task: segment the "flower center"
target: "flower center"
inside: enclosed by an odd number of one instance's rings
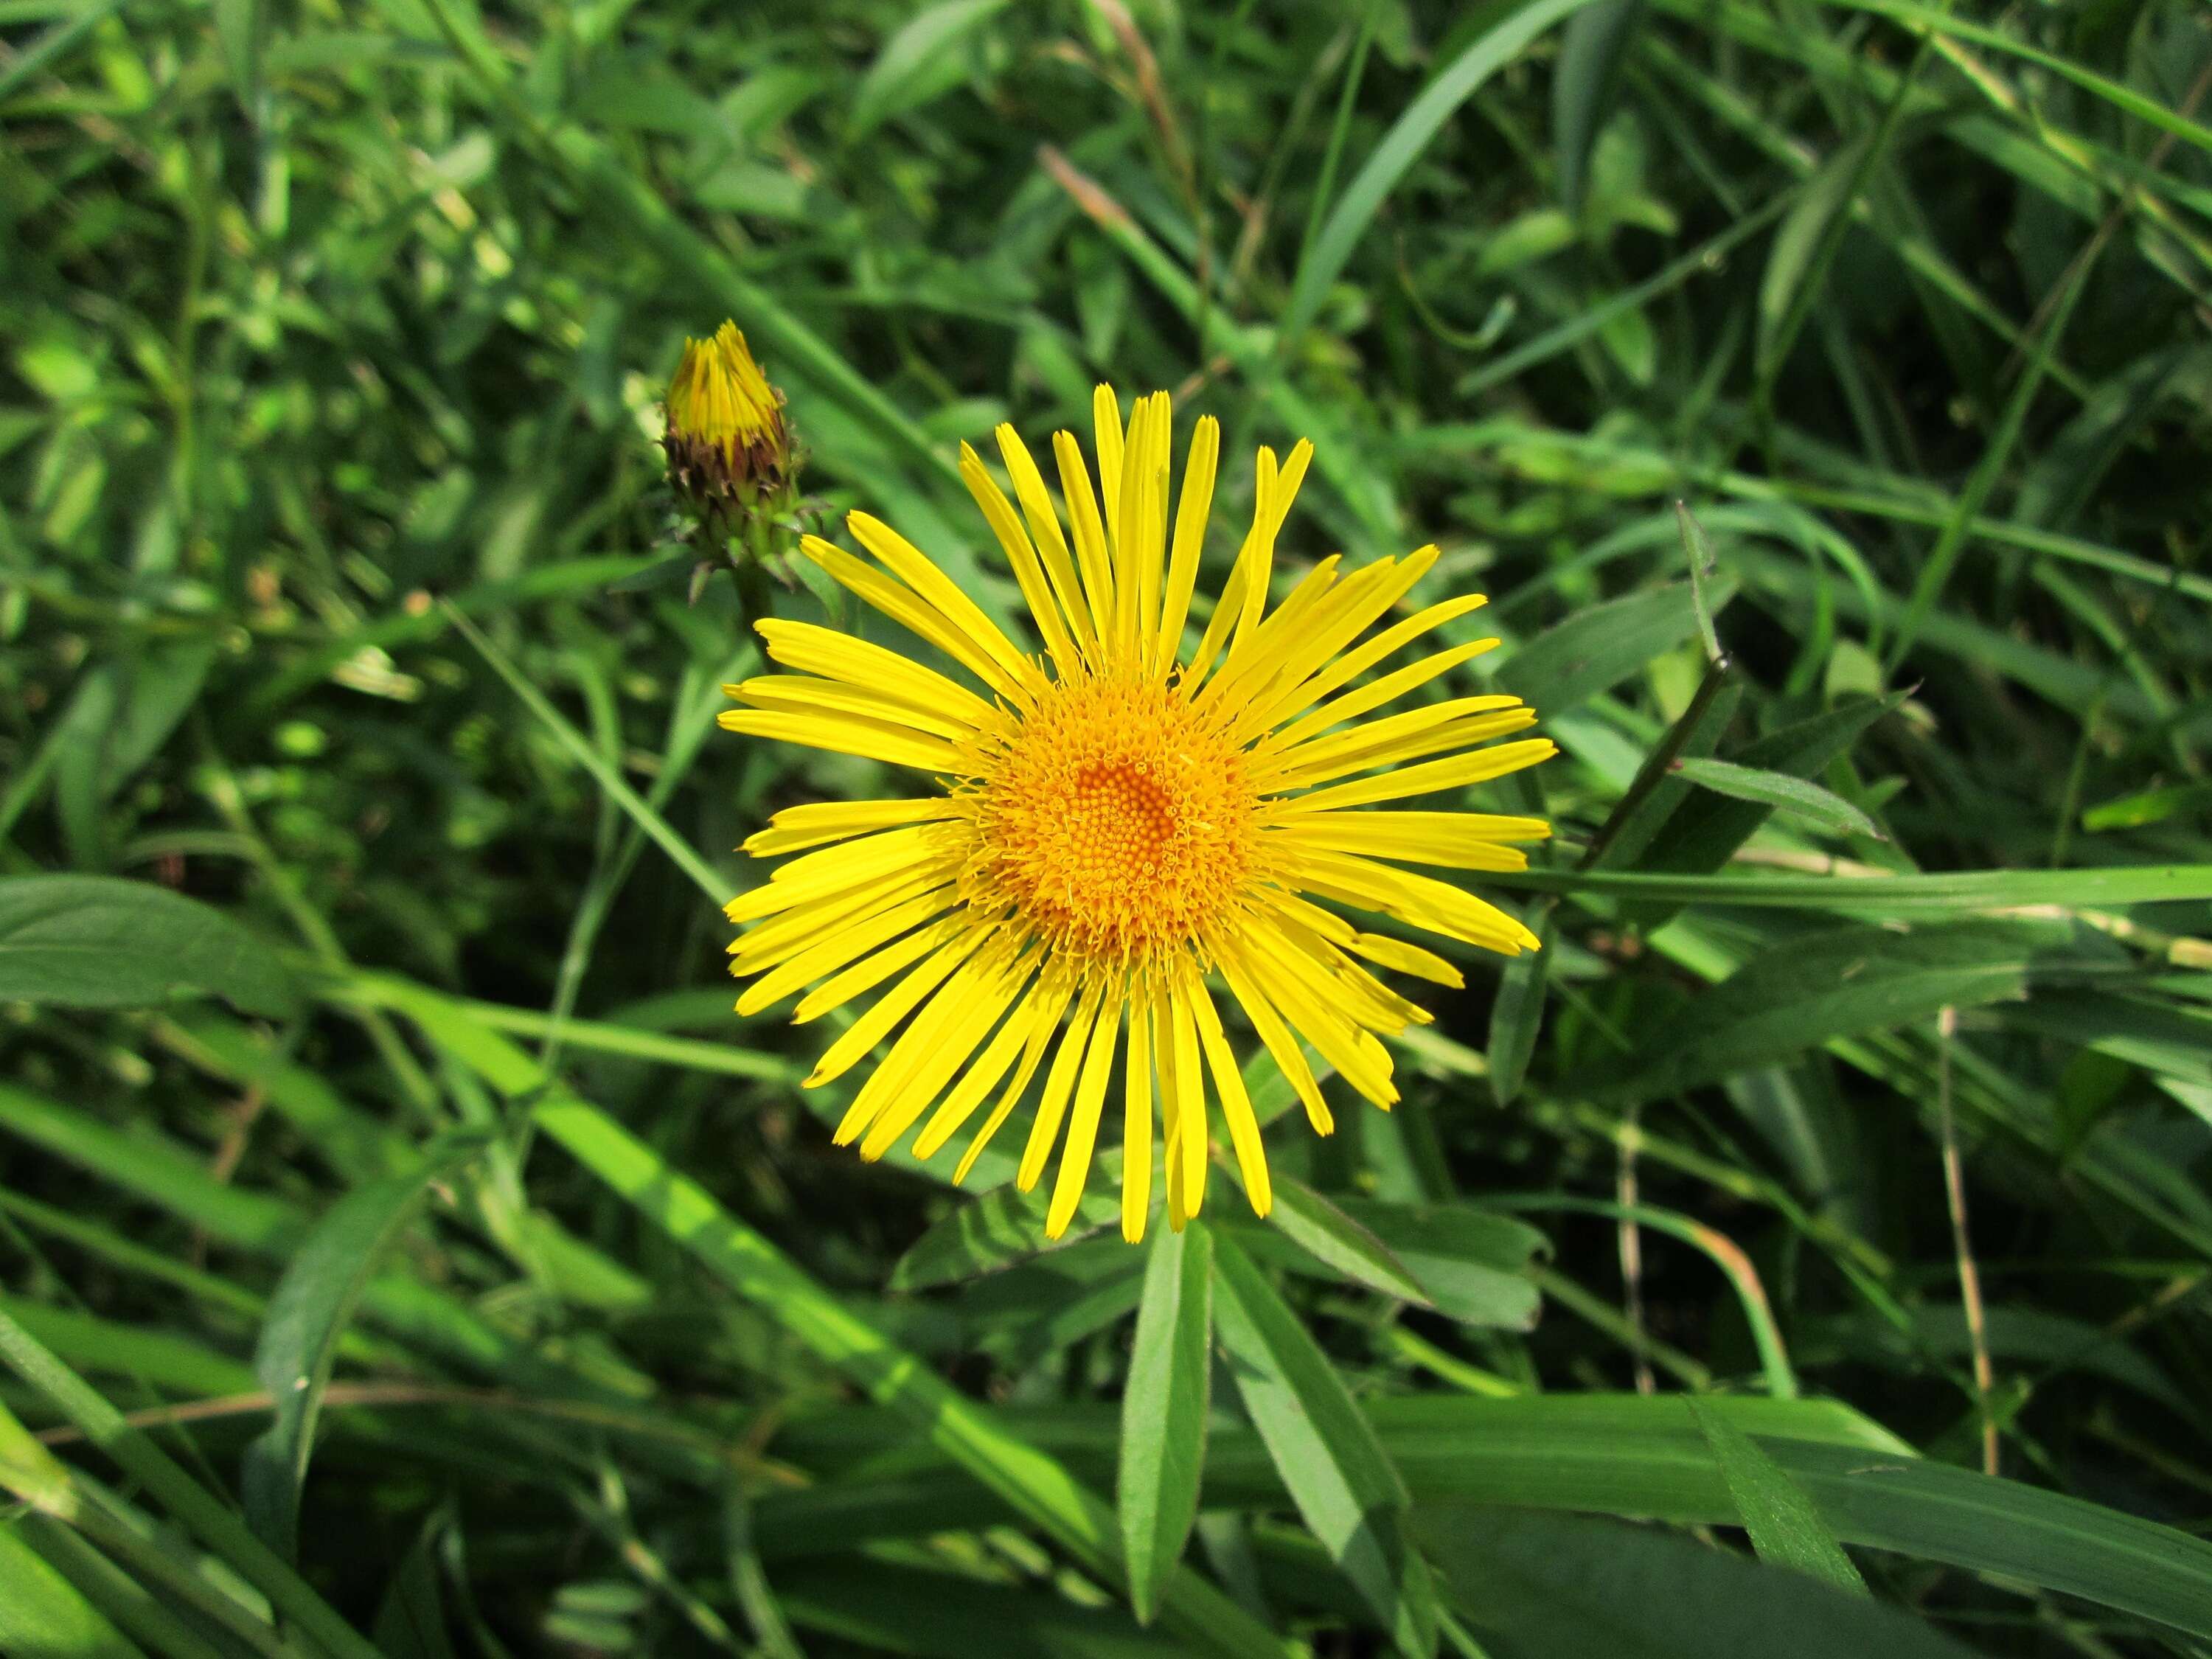
[[[1140,678],[1108,675],[1058,683],[1011,731],[980,772],[968,882],[971,896],[981,905],[1003,905],[1054,948],[1131,966],[1194,939],[1243,887],[1257,849],[1256,794],[1248,781],[1244,758],[1170,688]]]

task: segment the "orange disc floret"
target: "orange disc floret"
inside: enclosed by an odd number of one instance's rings
[[[1235,900],[1254,872],[1258,848],[1256,800],[1243,754],[1173,688],[1143,674],[1107,672],[1055,683],[985,761],[972,793],[974,848],[963,885],[979,908],[1006,908],[1054,949],[1106,966],[1139,967],[1167,951],[1189,945]]]

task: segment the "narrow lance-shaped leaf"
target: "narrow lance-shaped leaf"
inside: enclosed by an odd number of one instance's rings
[[[1644,15],[1644,0],[1603,0],[1571,17],[1563,32],[1552,86],[1553,136],[1560,198],[1571,212],[1579,212],[1586,188],[1589,159],[1598,133],[1613,112],[1626,52]]]
[[[1686,1402],[1716,1458],[1759,1558],[1771,1565],[1797,1569],[1849,1593],[1867,1594],[1863,1581],[1808,1496],[1780,1466],[1739,1427],[1703,1400],[1687,1395]]]
[[[1205,1456],[1211,1373],[1212,1240],[1204,1223],[1192,1219],[1182,1231],[1158,1228],[1151,1245],[1121,1413],[1117,1498],[1132,1606],[1140,1621],[1149,1623],[1157,1611],[1161,1586],[1179,1560],[1195,1517]]]
[[[1776,1571],[1666,1531],[1584,1517],[1446,1508],[1422,1512],[1423,1535],[1436,1550],[1450,1592],[1481,1633],[1496,1632],[1522,1659],[1767,1659],[1782,1653],[1796,1659],[1972,1659],[1971,1651],[1901,1609],[1844,1594],[1801,1574]]]
[[[384,1255],[410,1223],[428,1187],[482,1150],[483,1141],[470,1136],[434,1149],[416,1172],[374,1182],[348,1194],[316,1224],[273,1291],[255,1353],[255,1371],[274,1400],[275,1419],[246,1450],[242,1485],[249,1522],[263,1540],[289,1559],[296,1554],[298,1507],[322,1398],[336,1356],[337,1342]]]
[[[1231,1240],[1216,1239],[1215,1326],[1246,1410],[1301,1516],[1405,1653],[1425,1659],[1435,1650],[1438,1615],[1430,1573],[1410,1539],[1405,1486],[1330,1361],[1249,1256]]]
[[[40,875],[0,879],[0,1000],[83,1008],[147,1006],[192,993],[218,994],[251,1012],[283,1016],[297,1007],[299,986],[264,940],[210,905],[148,883],[88,875]]]
[[[1344,1279],[1388,1296],[1427,1306],[1432,1302],[1428,1291],[1382,1240],[1345,1210],[1307,1185],[1279,1172],[1273,1179],[1273,1205],[1267,1219],[1286,1239]]]
[[[1547,898],[1528,918],[1541,943],[1540,950],[1524,952],[1507,961],[1492,1006],[1489,1031],[1488,1075],[1493,1097],[1499,1106],[1509,1105],[1518,1093],[1527,1073],[1540,1031],[1551,961],[1555,954],[1557,900]]]
[[[1693,783],[1731,798],[1765,804],[1834,832],[1886,840],[1876,823],[1859,808],[1830,791],[1807,780],[1712,758],[1686,758],[1676,763],[1675,773]]]

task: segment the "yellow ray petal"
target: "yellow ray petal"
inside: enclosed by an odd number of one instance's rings
[[[1237,635],[1215,675],[1194,700],[1200,708],[1237,708],[1248,699],[1261,693],[1279,671],[1291,645],[1335,597],[1334,591],[1341,577],[1341,556],[1331,555],[1314,565],[1272,615],[1255,630]]]
[[[1527,868],[1527,854],[1517,847],[1504,844],[1495,837],[1468,833],[1451,820],[1462,815],[1437,814],[1330,813],[1273,828],[1266,833],[1268,845],[1359,853],[1379,858],[1470,870],[1510,872]],[[1401,817],[1445,820],[1439,823],[1402,823],[1390,821]]]
[[[1015,1000],[1035,965],[1033,957],[1014,963],[1000,961],[976,973],[975,982],[956,992],[951,983],[938,994],[938,1003],[948,1005],[946,1013],[921,1040],[926,1050],[909,1073],[891,1074],[889,1058],[866,1086],[882,1097],[869,1105],[868,1127],[860,1153],[866,1161],[880,1160],[932,1104]],[[853,1110],[860,1113],[863,1103],[856,1098]]]
[[[1267,729],[1273,707],[1340,654],[1340,651],[1401,599],[1434,565],[1439,550],[1432,544],[1421,547],[1401,561],[1378,560],[1343,580],[1324,605],[1275,647],[1275,660],[1263,675],[1253,676],[1243,696],[1249,700],[1232,732],[1242,742]]]
[[[1123,1179],[1121,1199],[1121,1229],[1126,1242],[1133,1244],[1142,1241],[1149,1208],[1152,1170],[1152,1094],[1151,1046],[1158,1000],[1149,983],[1140,986],[1132,998],[1129,1014],[1124,1096]]]
[[[1413,872],[1398,870],[1354,854],[1314,852],[1301,862],[1302,883],[1310,890],[1393,916],[1420,928],[1510,954],[1538,947],[1539,940],[1525,926],[1498,908],[1447,884]]]
[[[1024,678],[999,664],[993,654],[911,587],[818,537],[810,535],[801,538],[801,553],[854,595],[957,661],[1001,696],[1019,703],[1025,696]]]
[[[1175,525],[1173,547],[1164,596],[1162,619],[1152,653],[1153,675],[1164,676],[1173,666],[1178,654],[1207,526],[1218,459],[1219,430],[1218,420],[1208,415],[1198,422],[1187,453]]]
[[[1380,965],[1455,989],[1463,988],[1466,981],[1458,969],[1448,960],[1419,946],[1391,937],[1360,932],[1343,947]]]
[[[1273,1003],[1263,994],[1233,945],[1224,940],[1216,945],[1217,960],[1229,988],[1247,1015],[1278,1066],[1298,1096],[1317,1134],[1333,1134],[1334,1118],[1296,1036],[1286,1026]]]
[[[927,556],[886,524],[864,512],[848,513],[846,525],[855,538],[890,571],[1014,683],[1035,694],[1044,682],[1035,664],[1018,652],[994,621]]]
[[[1111,554],[1087,465],[1073,434],[1063,430],[1054,434],[1054,447],[1079,569],[1082,577],[1085,599],[1095,638],[1099,641],[1100,662],[1113,660],[1115,605]]]
[[[1526,729],[1536,722],[1536,712],[1508,697],[1493,696],[1457,699],[1411,710],[1316,741],[1297,751],[1254,767],[1255,786],[1271,793],[1307,788],[1334,778],[1444,750],[1468,748],[1496,737]]]
[[[982,1097],[999,1082],[1041,1024],[1055,1021],[1068,996],[1068,987],[1042,975],[1034,982],[974,1064],[969,1066],[942,1102],[916,1141],[913,1151],[918,1158],[928,1159],[965,1122]]]
[[[1314,452],[1311,441],[1301,439],[1292,448],[1276,475],[1269,495],[1265,529],[1258,536],[1253,580],[1247,586],[1233,643],[1241,643],[1261,624],[1267,599],[1274,544],[1290,513]]]
[[[1316,791],[1285,802],[1269,803],[1264,812],[1269,822],[1284,821],[1297,816],[1418,796],[1482,781],[1535,764],[1558,752],[1556,744],[1547,738],[1488,747]]]
[[[1497,645],[1496,640],[1484,640],[1454,647],[1422,659],[1344,696],[1331,700],[1306,716],[1267,733],[1257,744],[1258,752],[1270,754],[1287,752],[1339,726],[1394,701]]]
[[[860,925],[882,911],[929,892],[950,887],[957,869],[949,865],[898,871],[841,892],[830,893],[789,909],[770,921],[754,925],[730,944],[731,972],[739,978],[760,973],[811,947],[830,931],[848,925]]]
[[[1228,1127],[1249,1201],[1255,1214],[1264,1218],[1272,1209],[1272,1189],[1257,1123],[1235,1060],[1206,988],[1194,970],[1186,975],[1183,989]]]
[[[1082,1197],[1094,1152],[1097,1133],[1120,1036],[1126,995],[1118,987],[1106,996],[1092,1030],[1068,1122],[1067,1134],[1048,1207],[1045,1231],[1048,1240],[1063,1237]]]
[[[1246,595],[1257,582],[1264,603],[1265,590],[1272,568],[1272,535],[1267,536],[1265,553],[1259,549],[1269,522],[1278,471],[1277,459],[1272,448],[1262,446],[1257,454],[1254,518],[1196,649],[1185,669],[1182,683],[1188,692],[1195,692],[1243,614]]]
[[[1169,394],[1164,391],[1152,395],[1153,414],[1143,454],[1144,468],[1141,493],[1140,542],[1138,555],[1138,636],[1133,643],[1133,655],[1140,668],[1149,668],[1153,643],[1158,630],[1168,547],[1168,505],[1170,492],[1172,407]]]
[[[1285,689],[1266,713],[1265,726],[1279,726],[1361,675],[1421,635],[1486,604],[1486,596],[1469,595],[1443,600],[1395,624],[1319,669],[1304,683]],[[1480,641],[1480,650],[1494,649],[1497,641]]]
[[[1398,1100],[1387,1051],[1360,1040],[1367,1034],[1328,1001],[1327,976],[1312,957],[1277,932],[1254,930],[1243,963],[1292,1026],[1362,1095],[1386,1109]]]
[[[1079,672],[1081,656],[1035,547],[1015,510],[988,472],[974,448],[964,442],[961,446],[960,473],[999,540],[1060,678]]]
[[[939,983],[991,937],[991,929],[963,929],[863,1013],[824,1053],[801,1086],[819,1087],[835,1079],[866,1054]]]
[[[1053,589],[1080,651],[1095,662],[1098,659],[1098,644],[1080,581],[1041,472],[1012,424],[1000,423],[994,433],[1036,546],[1045,566]]]
[[[956,890],[948,884],[872,916],[835,926],[811,946],[798,952],[748,988],[736,1006],[738,1013],[750,1015],[769,1007],[816,980],[835,973],[960,901]]]
[[[773,661],[821,677],[879,690],[916,706],[939,709],[980,729],[988,727],[995,714],[991,705],[970,690],[939,672],[879,645],[813,624],[767,617],[754,623]]]
[[[939,738],[956,745],[975,736],[976,727],[963,720],[872,689],[805,676],[760,676],[724,688],[726,694],[752,708],[802,712],[819,710],[851,714]]]
[[[811,803],[784,809],[773,816],[768,828],[754,833],[743,844],[744,850],[757,859],[780,855],[881,830],[959,817],[962,808],[945,796],[908,799]]]
[[[802,998],[793,1011],[793,1024],[804,1025],[843,1006],[930,952],[956,939],[976,926],[965,913],[957,913],[900,939],[851,963]],[[957,891],[943,895],[950,901],[957,902]]]
[[[1047,975],[1047,997],[1035,1015],[1025,1043],[1021,1063],[988,1119],[975,1134],[954,1171],[953,1184],[960,1184],[1022,1097],[1038,1066],[1057,1027],[1058,1018],[1073,995],[1072,984],[1063,977]]]
[[[1156,987],[1152,1012],[1152,1047],[1157,1059],[1163,1132],[1163,1157],[1168,1216],[1172,1231],[1181,1232],[1192,1212],[1187,1203],[1183,1153],[1184,1109],[1182,1103],[1181,1079],[1175,1032],[1175,1003],[1171,982],[1164,981]]]
[[[1331,763],[1301,767],[1283,775],[1276,787],[1285,789],[1310,788],[1333,779],[1381,768],[1406,769],[1407,763],[1426,755],[1469,750],[1492,738],[1525,730],[1536,722],[1535,711],[1523,708],[1415,727],[1387,743],[1377,743],[1346,753]]]
[[[833,1135],[833,1145],[849,1145],[873,1125],[881,1111],[896,1099],[920,1095],[917,1111],[932,1099],[949,1074],[950,1064],[930,1087],[927,1075],[945,1054],[956,1026],[971,1014],[988,1007],[1007,964],[1002,957],[986,951],[964,962],[921,1008],[855,1094]]]
[[[1017,1185],[1024,1193],[1033,1189],[1054,1144],[1075,1084],[1078,1069],[1103,1000],[1103,983],[1095,981],[1085,987],[1047,1077],[1030,1136],[1017,1175]]]
[[[959,775],[969,769],[968,763],[955,746],[887,722],[849,714],[813,714],[781,710],[735,709],[720,713],[716,723],[725,730],[883,762],[940,775]]]
[[[1101,382],[1093,388],[1093,424],[1099,475],[1099,485],[1106,514],[1106,528],[1110,545],[1118,545],[1121,535],[1124,448],[1124,435],[1117,395],[1110,386]]]
[[[889,830],[848,844],[804,854],[776,868],[767,882],[731,901],[723,909],[726,920],[740,924],[780,912],[800,903],[836,894],[895,871],[951,857],[953,846],[935,825],[924,824]]]

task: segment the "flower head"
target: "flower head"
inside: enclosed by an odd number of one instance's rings
[[[1431,1017],[1384,983],[1376,968],[1458,987],[1458,969],[1425,946],[1355,923],[1350,911],[1510,955],[1538,944],[1520,921],[1450,883],[1400,866],[1513,871],[1550,829],[1541,818],[1366,808],[1462,787],[1539,762],[1555,750],[1541,738],[1479,747],[1533,725],[1535,714],[1508,695],[1449,697],[1368,718],[1498,642],[1466,639],[1366,678],[1395,653],[1482,605],[1480,595],[1443,599],[1380,627],[1437,561],[1433,546],[1346,573],[1334,555],[1308,569],[1270,611],[1275,544],[1312,452],[1259,453],[1255,515],[1194,649],[1182,654],[1217,470],[1218,425],[1198,422],[1170,522],[1170,398],[1139,398],[1126,431],[1112,392],[1096,398],[1097,483],[1071,434],[1054,441],[1066,520],[1011,426],[996,435],[1018,508],[964,445],[960,471],[1011,563],[1043,647],[1025,652],[921,551],[865,513],[847,521],[866,560],[810,536],[801,550],[831,578],[958,666],[965,682],[888,647],[799,621],[758,622],[770,659],[788,670],[732,685],[726,728],[878,760],[934,776],[934,791],[915,798],[790,807],[745,843],[756,857],[801,854],[728,907],[744,1014],[798,994],[801,1023],[884,988],[823,1056],[806,1085],[826,1085],[891,1039],[836,1134],[875,1158],[922,1122],[915,1153],[930,1157],[994,1097],[956,1173],[958,1180],[1043,1073],[1018,1179],[1026,1191],[1060,1147],[1046,1231],[1058,1237],[1076,1212],[1119,1066],[1125,1237],[1140,1238],[1150,1205],[1156,1101],[1170,1222],[1178,1229],[1201,1205],[1217,1110],[1255,1211],[1271,1204],[1259,1127],[1216,1000],[1225,990],[1324,1134],[1334,1119],[1306,1046],[1356,1092],[1387,1109],[1397,1098],[1386,1038]]]
[[[688,339],[666,395],[665,445],[672,482],[702,518],[729,529],[767,503],[780,505],[796,471],[780,393],[769,385],[734,323],[726,320],[710,340]]]

